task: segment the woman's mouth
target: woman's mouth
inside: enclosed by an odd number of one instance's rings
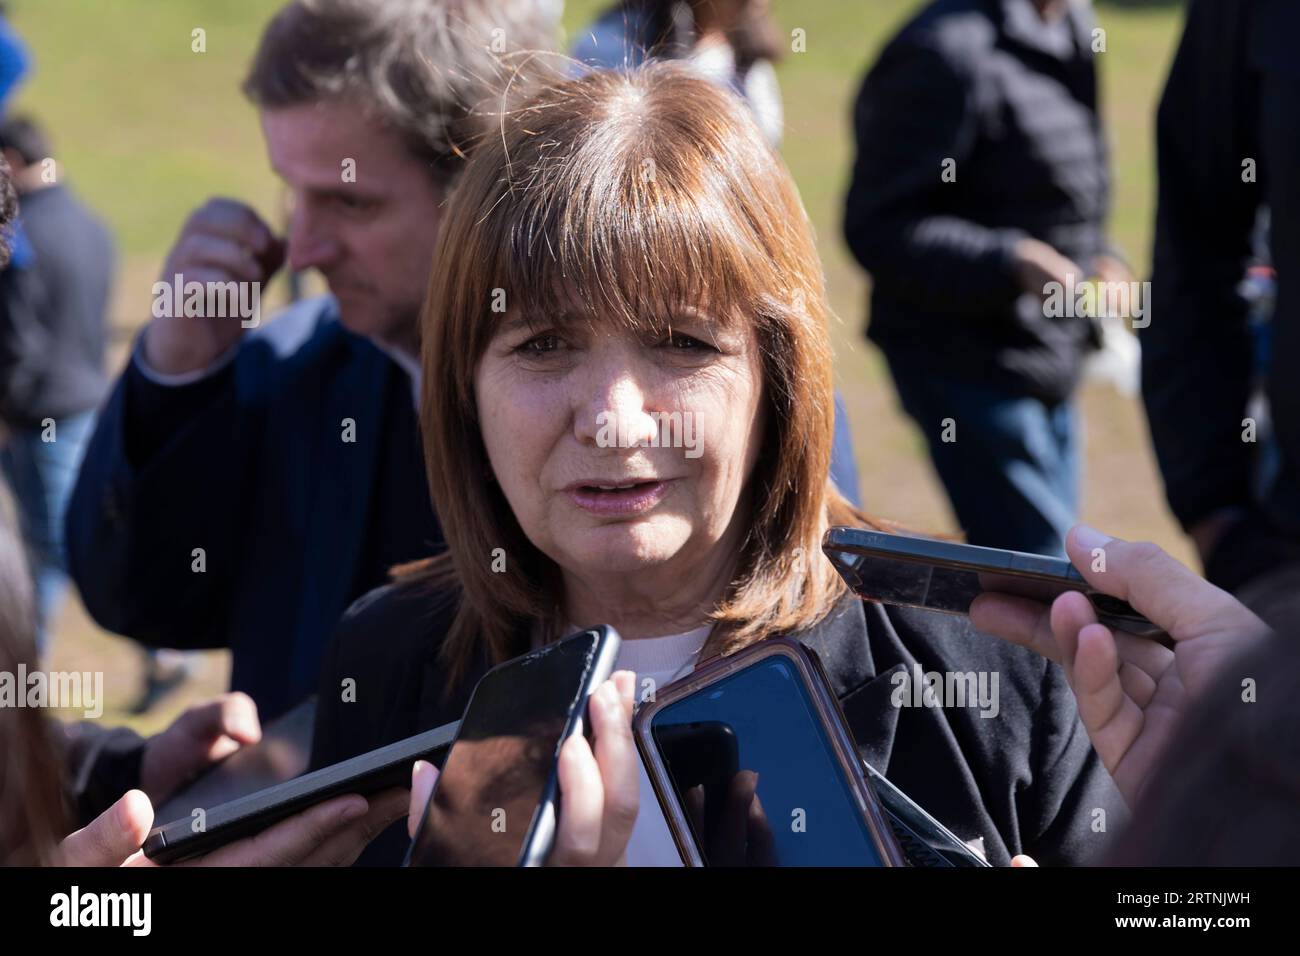
[[[591,514],[602,517],[614,517],[640,514],[653,508],[662,500],[669,490],[671,480],[648,479],[641,481],[575,483],[567,487],[565,492],[577,507]]]

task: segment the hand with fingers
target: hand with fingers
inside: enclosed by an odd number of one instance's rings
[[[255,835],[231,843],[198,858],[173,865],[182,866],[349,866],[367,845],[393,821],[399,819],[409,803],[408,790],[399,787],[366,798],[354,794],[332,798],[280,822]],[[139,790],[131,790],[87,826],[65,837],[60,846],[61,863],[70,866],[156,866],[140,849],[153,823],[153,810],[148,797]]]
[[[259,288],[271,279],[284,260],[286,246],[251,208],[236,200],[215,198],[193,213],[186,222],[163,267],[161,283],[171,287],[179,274],[182,287],[189,283],[256,283]],[[144,357],[150,368],[160,373],[174,375],[208,368],[240,339],[245,329],[239,317],[154,314],[143,339]]]
[[[609,866],[625,864],[625,853],[639,809],[639,757],[631,731],[636,676],[628,671],[618,671],[592,694],[587,707],[595,748],[579,733],[565,741],[558,758],[558,781],[561,800],[554,843],[546,864],[552,866]],[[438,776],[436,767],[419,760],[414,768],[408,815],[408,834],[414,838]]]
[[[1093,745],[1129,806],[1134,806],[1157,761],[1191,704],[1215,679],[1226,662],[1270,636],[1263,622],[1232,596],[1205,581],[1153,544],[1126,542],[1080,524],[1067,535],[1066,548],[1070,559],[1094,589],[1126,601],[1173,638],[1174,650],[1149,639],[1111,630],[1098,622],[1089,600],[1079,591],[1060,595],[1050,607],[1026,598],[986,592],[971,605],[970,618],[975,628],[1028,648],[1060,664],[1077,699],[1080,716]]]
[[[146,742],[141,764],[140,786],[152,802],[161,803],[198,774],[243,746],[255,744],[262,738],[255,702],[245,694],[232,691],[187,709],[169,727]]]

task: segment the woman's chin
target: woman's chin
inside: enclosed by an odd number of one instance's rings
[[[596,574],[635,572],[668,562],[678,555],[690,536],[690,527],[685,521],[666,517],[660,520],[605,525],[575,532],[573,540],[564,543],[565,558],[557,562],[571,569]]]

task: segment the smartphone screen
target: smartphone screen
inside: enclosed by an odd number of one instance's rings
[[[590,674],[595,666],[601,635],[587,631],[490,670],[476,686],[456,739],[443,766],[408,858],[412,866],[517,866],[544,805],[554,799],[557,787],[555,772],[559,749],[575,722],[584,712]]]
[[[844,775],[795,664],[785,656],[773,654],[681,700],[665,705],[652,719],[650,732],[706,866],[883,866],[861,807],[859,793]]]

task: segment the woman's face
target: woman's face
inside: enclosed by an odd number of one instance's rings
[[[591,578],[653,570],[683,582],[734,556],[748,521],[736,511],[762,441],[762,366],[753,329],[742,323],[726,330],[702,314],[674,317],[671,331],[637,332],[576,318],[562,324],[527,324],[514,314],[507,316],[478,364],[475,387],[482,434],[494,475],[529,541],[567,572]]]

